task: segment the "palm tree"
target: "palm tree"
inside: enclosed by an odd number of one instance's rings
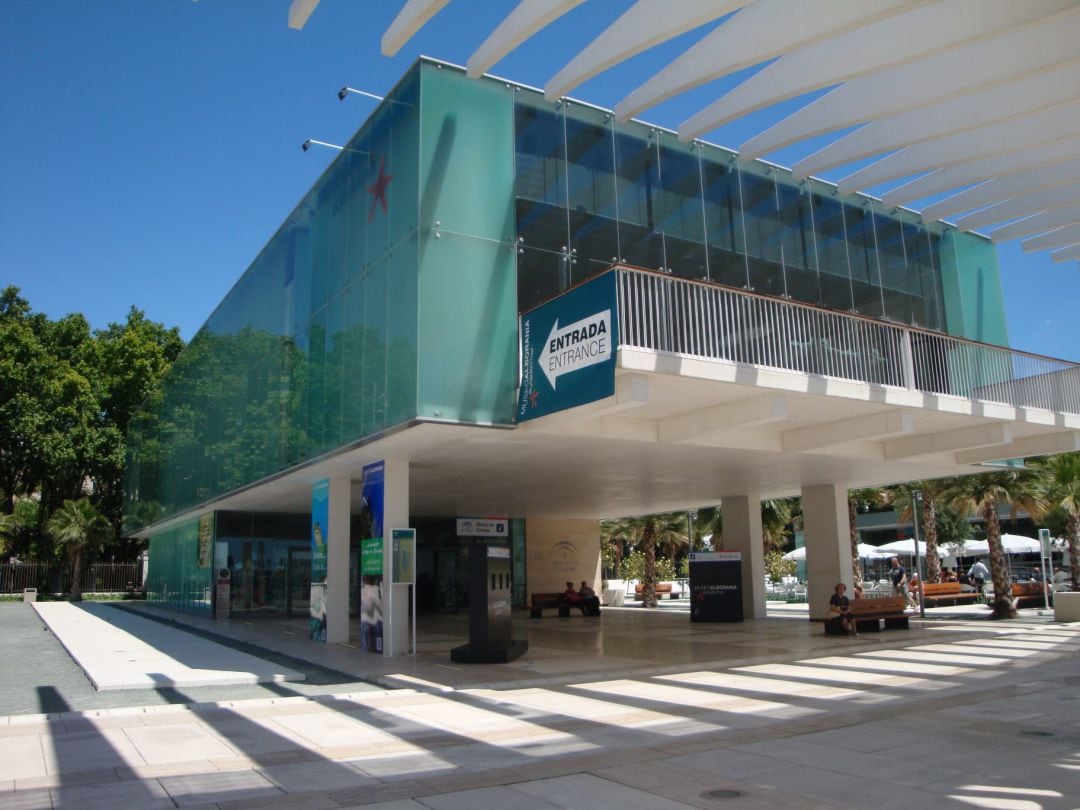
[[[606,520],[601,522],[601,536],[602,546],[609,550],[612,567],[618,577],[622,567],[622,561],[629,547],[635,544],[638,540],[639,527],[635,519],[629,519]]]
[[[65,500],[62,506],[47,520],[46,531],[58,543],[67,546],[72,565],[72,576],[73,580],[70,595],[70,601],[82,601],[81,584],[83,560],[86,551],[99,549],[110,535],[112,529],[107,519],[99,513],[87,498],[76,500]]]
[[[787,541],[788,533],[788,527],[799,514],[798,505],[798,500],[794,498],[783,498],[781,499],[769,499],[761,501],[762,534],[765,553],[781,550]]]
[[[1035,514],[1041,518],[1056,507],[1064,513],[1066,520],[1070,575],[1073,591],[1080,590],[1080,453],[1066,453],[1050,457],[1037,463],[1034,469],[1039,478],[1038,490],[1041,497]]]
[[[999,618],[1013,618],[1016,614],[1007,573],[1007,564],[1001,540],[1001,527],[998,513],[999,505],[1008,504],[1037,512],[1039,508],[1035,474],[1026,468],[1006,471],[980,474],[952,479],[943,497],[955,508],[964,512],[980,514],[984,519],[990,553],[989,559],[994,592],[994,617]]]
[[[877,503],[880,499],[881,491],[876,488],[861,488],[859,489],[848,490],[848,510],[853,579],[855,585],[862,585],[862,570],[858,548],[858,532],[856,528],[856,521],[859,508],[866,504]]]
[[[943,504],[944,494],[954,483],[953,479],[917,481],[890,487],[882,491],[882,500],[896,509],[899,522],[914,521],[913,508],[916,492],[921,494],[921,511],[919,516],[922,538],[926,546],[926,582],[939,582],[941,573],[941,560],[939,551],[937,517],[939,511]]]
[[[719,549],[723,547],[723,518],[721,506],[711,506],[698,509],[694,524],[694,548],[699,549],[703,546],[705,537],[711,535],[711,545],[713,549]]]

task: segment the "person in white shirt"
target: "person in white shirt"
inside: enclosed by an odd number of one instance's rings
[[[968,570],[968,575],[972,585],[982,594],[986,579],[989,574],[989,571],[984,563],[980,559]]]

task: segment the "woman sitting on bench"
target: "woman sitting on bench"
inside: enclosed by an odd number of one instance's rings
[[[835,586],[834,593],[830,598],[830,604],[828,616],[828,621],[840,624],[848,634],[857,636],[854,619],[850,612],[850,601],[846,595],[846,585],[841,582]]]

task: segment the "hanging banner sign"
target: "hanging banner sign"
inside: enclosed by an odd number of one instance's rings
[[[519,323],[521,378],[516,418],[519,422],[567,409],[613,395],[616,351],[618,346],[615,272],[608,272],[577,287],[565,294],[521,315]]]
[[[457,522],[457,536],[462,537],[507,537],[509,522],[508,518],[458,518]]]

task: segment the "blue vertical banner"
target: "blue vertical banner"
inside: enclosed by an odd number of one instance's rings
[[[577,406],[613,395],[617,343],[616,273],[608,272],[573,289],[565,294],[521,315],[519,324],[521,377],[516,419],[520,422]]]
[[[383,653],[383,611],[382,588],[383,583],[384,503],[385,471],[384,462],[379,461],[364,466],[362,472],[360,529],[361,553],[361,603],[360,646],[363,651]]]
[[[315,483],[312,488],[311,513],[311,586],[309,616],[309,631],[311,639],[326,642],[326,589],[329,494],[329,479],[323,479]]]

